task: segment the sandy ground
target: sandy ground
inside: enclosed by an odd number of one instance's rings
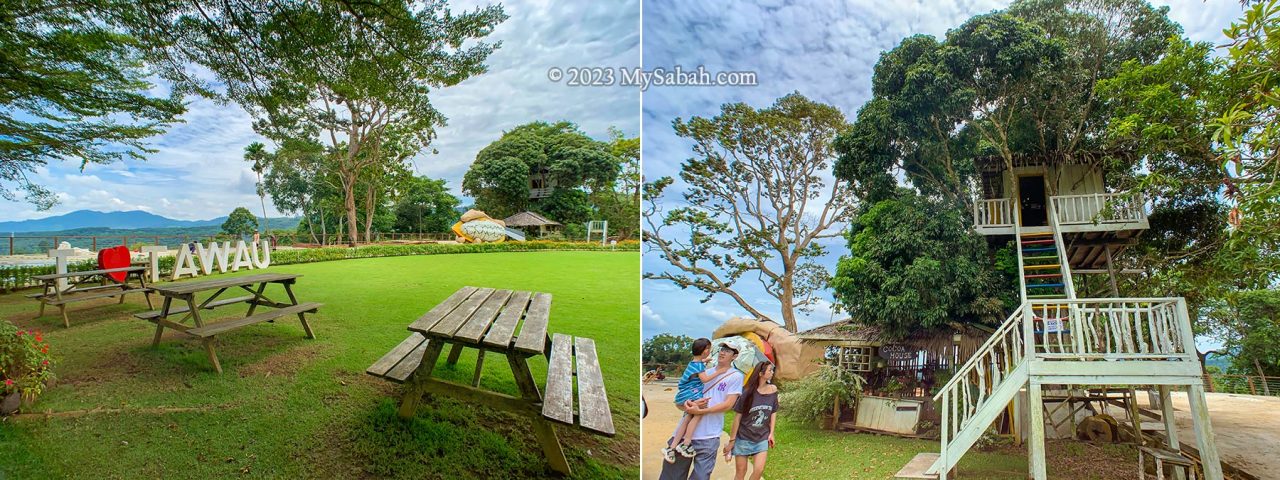
[[[642,394],[649,408],[648,415],[642,421],[642,466],[642,479],[658,479],[662,466],[661,451],[667,440],[674,431],[680,418],[680,411],[674,405],[675,390],[675,381],[655,382],[643,386]],[[725,463],[722,457],[719,457],[711,479],[733,479],[734,468],[732,463]],[[721,446],[727,441],[728,434],[721,434]]]
[[[1214,436],[1222,460],[1262,479],[1280,479],[1280,398],[1218,393],[1206,393]],[[1194,444],[1196,439],[1193,428],[1186,394],[1181,392],[1171,392],[1180,442]],[[1139,404],[1147,408],[1146,395],[1139,394]]]

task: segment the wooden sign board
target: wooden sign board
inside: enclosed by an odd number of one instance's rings
[[[879,356],[885,360],[894,361],[906,361],[916,357],[917,353],[903,345],[892,345],[884,345],[879,348]]]

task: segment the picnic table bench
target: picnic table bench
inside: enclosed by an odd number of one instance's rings
[[[66,304],[76,302],[101,298],[119,297],[119,303],[123,303],[126,294],[135,293],[143,293],[150,309],[152,306],[150,296],[151,289],[146,286],[145,272],[147,267],[137,266],[37,275],[30,277],[41,282],[44,288],[42,292],[25,296],[39,300],[41,304],[38,317],[44,316],[45,306],[52,305],[58,307],[64,322],[64,327],[70,327],[66,310]],[[59,289],[59,280],[69,280],[74,279],[69,288]],[[125,272],[124,281],[117,281],[109,274]],[[137,286],[129,282],[130,277],[137,277]],[[98,284],[90,286],[85,285],[94,282]]]
[[[161,309],[135,314],[136,317],[156,324],[152,347],[159,344],[165,328],[176,330],[191,337],[200,339],[216,372],[223,373],[215,349],[216,335],[224,333],[246,326],[264,322],[272,322],[278,318],[296,314],[308,339],[315,339],[314,334],[304,314],[317,312],[322,303],[299,303],[291,287],[301,275],[280,273],[259,274],[199,281],[178,282],[155,285],[151,288],[165,298]],[[241,303],[249,305],[245,317],[224,319],[211,323],[206,322],[201,318],[200,311]],[[289,298],[289,303],[275,302],[263,294],[267,284],[281,284]],[[222,299],[218,299],[224,292],[236,288],[243,289],[251,295]],[[207,291],[216,291],[198,305],[195,300],[196,294]],[[259,306],[273,309],[254,314]],[[177,315],[183,315],[180,320],[174,321],[168,318]],[[188,319],[192,319],[194,327],[183,324]],[[174,306],[174,299],[183,304]]]
[[[370,366],[365,373],[394,382],[407,384],[399,410],[400,417],[412,418],[424,394],[437,394],[520,414],[532,419],[535,434],[553,469],[567,475],[570,469],[553,424],[575,426],[597,434],[613,436],[615,432],[593,339],[559,334],[547,337],[551,294],[472,287],[463,287],[408,326],[410,335]],[[485,352],[500,353],[506,357],[521,397],[478,388]],[[456,362],[463,348],[475,348],[478,352],[475,372],[470,385],[431,378],[433,370],[446,345],[452,347],[446,361],[450,366]],[[549,364],[543,395],[528,366],[528,359],[537,355],[547,356]],[[574,409],[574,377],[577,381],[578,410]]]

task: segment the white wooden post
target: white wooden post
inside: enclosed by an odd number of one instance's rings
[[[1165,429],[1168,449],[1174,452],[1180,452],[1180,444],[1178,436],[1174,410],[1171,400],[1170,390],[1170,386],[1166,385],[1158,385],[1161,414]],[[1175,480],[1185,480],[1185,473],[1180,469],[1175,469]]]
[[[1028,411],[1030,415],[1029,446],[1029,462],[1030,476],[1036,480],[1045,480],[1047,476],[1047,471],[1045,453],[1045,440],[1043,408],[1041,385],[1037,381],[1033,380],[1028,383],[1028,394],[1029,400]]]
[[[1196,434],[1199,453],[1206,480],[1223,480],[1223,473],[1219,456],[1214,439],[1203,386],[1201,383],[1188,386],[1188,398],[1194,427]]]
[[[160,273],[158,263],[159,253],[167,251],[167,247],[162,245],[155,246],[143,246],[141,249],[142,253],[148,254],[149,267],[150,278],[153,283],[158,283],[160,280]]]
[[[68,257],[75,255],[75,249],[50,249],[47,254],[55,259],[55,273],[59,274],[63,274],[67,273]],[[60,278],[56,280],[56,290],[60,292],[68,289],[68,283],[66,278]]]

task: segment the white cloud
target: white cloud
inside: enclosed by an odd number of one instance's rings
[[[647,304],[642,304],[641,307],[642,320],[647,324],[657,327],[662,327],[666,326],[666,322],[662,318],[662,316],[653,311]]]
[[[448,119],[448,126],[441,128],[433,146],[413,160],[416,173],[446,179],[455,194],[460,194],[461,177],[481,148],[500,137],[503,131],[534,120],[576,122],[587,134],[603,139],[609,126],[617,126],[629,135],[639,135],[639,91],[620,87],[570,87],[546,79],[547,68],[573,66],[631,67],[639,66],[639,2],[550,1],[501,1],[510,19],[498,26],[489,40],[503,41],[503,46],[488,59],[489,72],[432,93],[432,102]],[[243,148],[254,141],[266,141],[252,130],[252,120],[239,106],[192,98],[182,122],[149,142],[156,151],[144,162],[132,161],[86,166],[83,173],[75,162],[54,162],[30,175],[32,179],[56,192],[62,203],[49,211],[39,212],[27,204],[0,200],[0,221],[40,218],[81,209],[145,208],[163,216],[187,220],[221,217],[240,205],[257,212],[256,177],[243,159]],[[449,5],[455,12],[489,4],[494,0],[459,0]],[[155,95],[166,95],[170,89],[162,84],[151,89]],[[106,196],[84,193],[91,189],[109,192]],[[268,198],[268,213],[279,215]],[[198,68],[200,78],[211,79],[211,75]]]

